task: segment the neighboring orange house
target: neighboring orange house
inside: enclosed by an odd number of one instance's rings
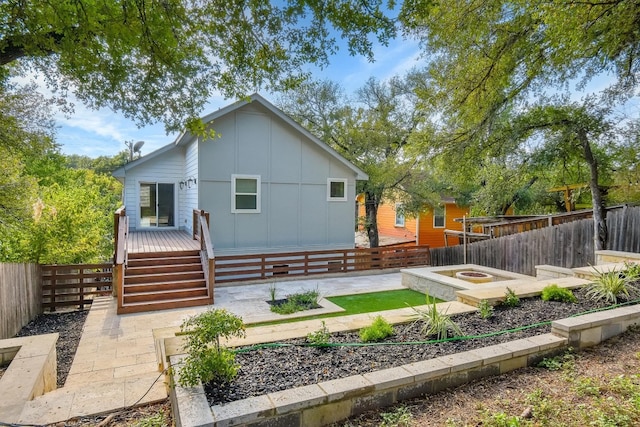
[[[378,231],[382,242],[383,237],[391,237],[399,243],[412,243],[416,245],[427,245],[433,248],[445,246],[445,238],[444,229],[462,231],[463,229],[462,223],[453,221],[457,218],[461,218],[465,215],[469,216],[471,208],[458,206],[453,198],[445,196],[442,200],[442,206],[434,209],[429,209],[422,213],[416,218],[404,217],[400,208],[403,204],[390,202],[381,204],[378,209],[377,216]],[[364,206],[360,203],[358,211],[360,217],[365,216]],[[450,239],[449,244],[457,244],[456,239]]]

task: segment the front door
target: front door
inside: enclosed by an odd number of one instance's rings
[[[175,221],[174,214],[175,208],[174,183],[140,183],[140,227],[171,227],[175,226]]]

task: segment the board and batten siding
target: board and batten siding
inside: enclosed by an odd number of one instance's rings
[[[124,199],[130,223],[130,229],[134,230],[139,228],[139,210],[140,184],[145,182],[172,183],[175,185],[175,201],[174,212],[176,213],[175,224],[184,226],[184,220],[183,215],[179,207],[183,205],[184,192],[179,190],[179,182],[184,179],[184,161],[185,157],[182,149],[175,149],[149,160],[126,172],[126,181]]]
[[[216,251],[223,254],[310,249],[349,248],[354,247],[354,227],[355,173],[335,158],[260,105],[250,104],[215,120],[214,127],[220,138],[199,143],[198,183],[201,208],[210,212],[212,225],[211,234]],[[261,213],[231,213],[231,179],[233,174],[259,175],[261,182]],[[347,201],[327,201],[327,178],[347,179]]]

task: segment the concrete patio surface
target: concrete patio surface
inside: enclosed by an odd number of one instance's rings
[[[270,283],[248,285],[219,287],[215,289],[215,304],[210,306],[121,315],[116,315],[116,300],[111,297],[99,297],[95,299],[87,317],[72,366],[64,386],[26,403],[18,422],[25,424],[46,424],[60,422],[71,418],[114,411],[132,405],[160,401],[168,396],[162,373],[158,371],[153,330],[163,328],[176,328],[187,318],[211,308],[224,308],[242,317],[245,323],[252,323],[283,318],[270,311],[265,301],[270,299]],[[278,298],[301,291],[317,289],[322,296],[344,295],[396,289],[402,289],[400,272],[362,276],[350,276],[275,282]],[[291,325],[285,335],[296,334],[303,337],[308,332],[309,324],[302,324],[300,332],[291,331]]]

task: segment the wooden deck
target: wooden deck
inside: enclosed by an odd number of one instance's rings
[[[200,250],[200,242],[192,239],[192,235],[184,231],[172,230],[167,231],[132,231],[128,233],[127,240],[127,249],[129,253],[147,253],[192,250]]]

